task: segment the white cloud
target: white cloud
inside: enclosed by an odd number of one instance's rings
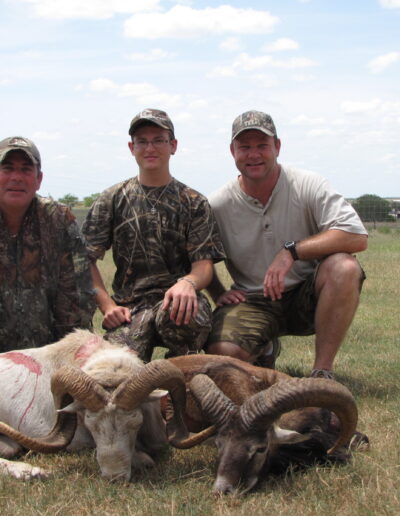
[[[267,54],[253,57],[244,52],[239,54],[235,60],[231,65],[218,67],[213,70],[214,75],[229,76],[235,76],[241,71],[251,71],[266,67],[288,69],[308,68],[317,64],[315,62],[307,58],[302,57],[290,58],[286,60],[278,60]]]
[[[241,44],[238,38],[234,37],[229,37],[221,42],[219,46],[219,48],[226,51],[233,52],[238,51],[240,48]]]
[[[308,116],[304,114],[301,114],[291,120],[290,123],[292,125],[315,125],[324,123],[325,121],[322,117],[318,117],[314,118]]]
[[[28,59],[39,59],[41,58],[43,54],[37,51],[33,50],[28,50],[26,51],[21,53],[21,56]]]
[[[130,54],[129,58],[135,61],[153,62],[172,58],[176,56],[176,54],[171,52],[164,51],[163,49],[158,48],[154,48],[147,52],[141,53],[134,53]]]
[[[133,16],[124,23],[125,36],[133,38],[153,39],[162,38],[193,38],[201,35],[210,34],[222,35],[227,33],[240,34],[260,34],[272,31],[279,20],[267,11],[262,11],[249,8],[235,8],[228,5],[223,5],[215,8],[195,9],[185,6],[177,5],[165,13],[141,13]]]
[[[358,114],[374,112],[381,107],[382,103],[381,99],[372,99],[367,101],[346,101],[341,104],[341,109],[344,113],[349,114]]]
[[[100,78],[98,79],[92,80],[90,84],[90,88],[94,91],[98,91],[115,90],[118,88],[116,84],[112,81],[108,79]]]
[[[400,52],[391,52],[386,54],[379,56],[371,60],[367,65],[372,73],[379,73],[383,71],[388,67],[394,63],[400,61]]]
[[[400,8],[400,0],[380,0],[380,3],[382,7],[387,8]]]
[[[290,50],[296,50],[299,48],[299,44],[295,41],[289,38],[279,38],[272,43],[268,44],[262,47],[262,51],[271,52],[283,51]]]
[[[38,17],[42,18],[59,19],[105,19],[110,18],[117,14],[127,13],[128,14],[152,10],[157,10],[159,7],[159,0],[141,0],[141,2],[135,2],[131,0],[31,0],[18,0],[21,2],[32,4],[34,14]]]
[[[373,98],[373,99],[361,101],[347,101],[342,103],[340,108],[343,113],[352,117],[348,122],[354,122],[355,121],[363,124],[371,122],[366,122],[366,116],[373,120],[372,126],[376,127],[385,127],[388,131],[382,141],[394,143],[398,140],[395,127],[400,123],[400,101],[385,101],[379,98]]]
[[[387,154],[382,156],[381,161],[384,162],[388,162],[396,160],[397,162],[398,158],[397,155],[394,153],[389,153]]]
[[[180,99],[180,95],[170,95],[162,92],[155,86],[149,83],[125,83],[120,85],[111,80],[103,78],[99,78],[91,81],[89,86],[90,90],[100,93],[105,92],[112,93],[119,97],[134,97],[140,104],[145,105],[155,104],[167,106],[174,106],[178,104]]]
[[[337,130],[334,130],[330,128],[318,128],[320,129],[315,129],[308,131],[307,135],[315,137],[316,136],[333,136],[339,134]]]
[[[292,79],[297,82],[302,83],[309,82],[314,80],[315,76],[311,74],[299,73],[295,73],[297,74],[293,74]]]

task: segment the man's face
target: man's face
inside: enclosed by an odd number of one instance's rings
[[[235,160],[236,166],[243,176],[251,180],[261,180],[267,178],[277,168],[277,160],[280,149],[280,140],[266,134],[258,130],[251,129],[243,132],[237,136],[231,144],[231,152]]]
[[[42,179],[42,174],[37,167],[23,151],[16,150],[8,153],[3,161],[0,165],[0,209],[7,211],[16,211],[25,212],[29,206],[36,193],[40,187]]]
[[[162,170],[169,167],[169,157],[175,153],[177,146],[177,140],[171,140],[169,131],[161,128],[155,125],[146,125],[137,129],[133,136],[133,141],[128,144],[130,149],[138,164],[141,171],[155,171]]]

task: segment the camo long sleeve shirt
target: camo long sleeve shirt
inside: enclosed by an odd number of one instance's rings
[[[173,285],[178,278],[190,272],[192,263],[200,260],[209,259],[215,262],[223,260],[225,256],[215,220],[208,202],[204,196],[175,179],[171,181],[167,187],[148,187],[140,185],[136,176],[114,186],[105,191],[96,201],[89,212],[82,229],[87,241],[89,255],[92,260],[102,259],[106,250],[112,247],[113,257],[116,267],[116,271],[113,283],[114,298],[118,305],[134,305],[138,300],[151,296],[158,298],[162,297],[167,289]]]
[[[37,196],[33,201],[25,216],[22,227],[17,235],[13,237],[9,233],[0,213],[0,351],[39,346],[56,341],[77,327],[89,328],[95,308],[94,296],[85,244],[74,216],[68,208],[52,200]]]

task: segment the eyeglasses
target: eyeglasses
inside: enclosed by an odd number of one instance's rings
[[[171,140],[167,139],[157,138],[155,139],[150,141],[144,140],[139,139],[134,141],[134,145],[138,148],[143,150],[147,148],[148,145],[152,145],[155,148],[162,148],[165,144],[170,143]]]

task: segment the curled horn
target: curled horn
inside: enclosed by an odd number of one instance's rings
[[[69,402],[69,396],[79,401],[88,409],[92,411],[97,411],[105,405],[109,396],[107,392],[94,380],[80,369],[69,366],[64,366],[56,371],[51,378],[51,388],[56,410],[64,406]],[[35,438],[27,436],[4,423],[0,423],[0,432],[9,437],[25,448],[42,453],[54,453],[65,448],[71,441],[75,433],[77,422],[77,415],[73,413],[68,413],[58,412],[55,424],[47,436]]]
[[[77,422],[77,414],[59,414],[56,422],[53,428],[47,436],[35,438],[29,437],[6,424],[0,421],[0,433],[6,435],[26,449],[41,453],[55,453],[65,448],[71,441],[75,433]]]
[[[213,425],[200,432],[193,435],[184,440],[173,444],[175,447],[184,449],[192,447],[199,444],[216,433],[218,427],[227,422],[233,412],[237,410],[237,406],[222,392],[211,378],[203,374],[198,374],[192,378],[189,384],[189,388],[194,398],[201,408],[202,412],[205,416]]]
[[[111,397],[111,401],[121,408],[127,410],[132,410],[145,401],[152,391],[158,388],[165,389],[169,391],[174,408],[174,413],[167,425],[167,432],[171,443],[187,438],[188,432],[182,416],[185,407],[186,399],[186,392],[184,376],[181,370],[165,359],[160,359],[152,361],[144,366],[134,377],[120,384]]]
[[[59,409],[65,405],[65,396],[69,395],[75,400],[77,400],[83,404],[85,408],[93,412],[97,412],[106,405],[110,397],[108,392],[94,379],[79,368],[71,366],[63,366],[54,373],[51,380],[51,388],[56,409]]]
[[[327,451],[330,455],[339,447],[349,441],[356,428],[358,416],[357,408],[353,396],[345,386],[337,382],[330,380],[310,378],[294,378],[289,380],[279,382],[271,387],[252,396],[240,408],[241,424],[245,430],[261,428],[266,429],[283,414],[292,410],[307,407],[316,407],[325,408],[335,413],[340,420],[340,435],[332,448]]]

